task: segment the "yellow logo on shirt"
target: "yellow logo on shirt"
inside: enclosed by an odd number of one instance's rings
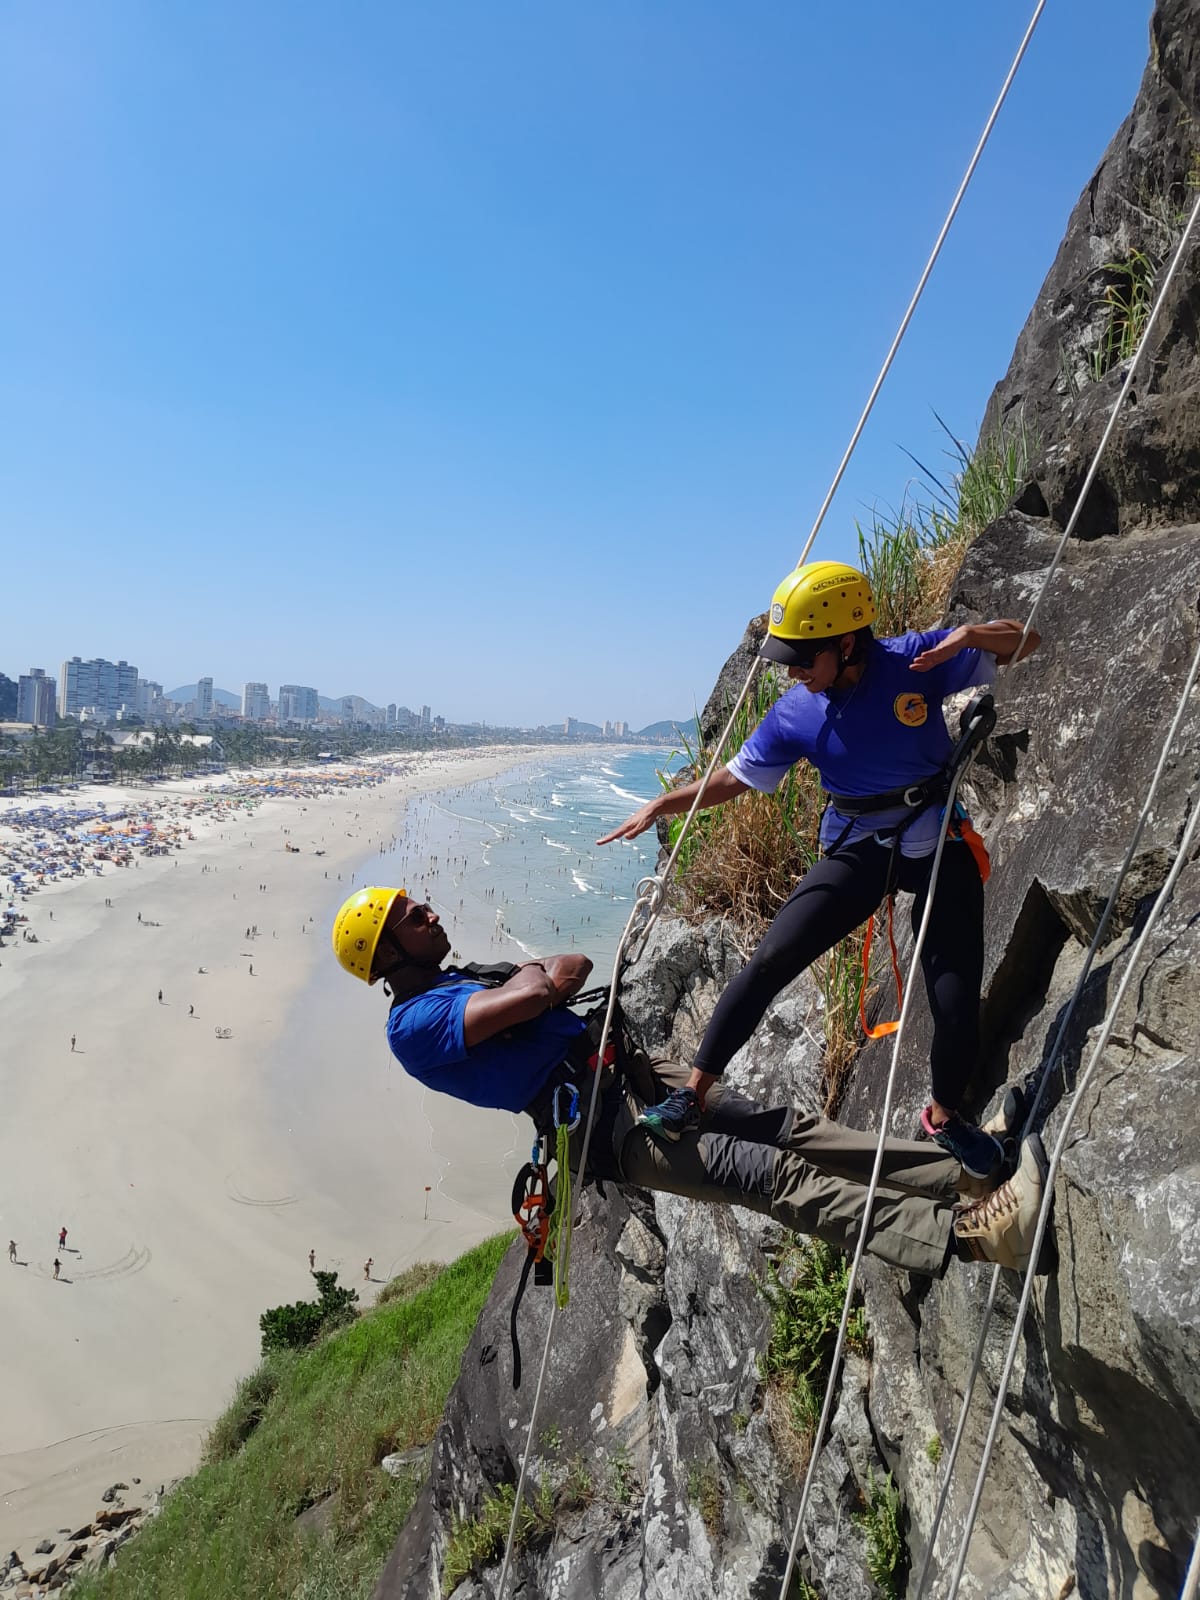
[[[928,708],[923,694],[903,693],[895,698],[893,709],[898,720],[906,726],[915,728],[924,725],[928,716]]]

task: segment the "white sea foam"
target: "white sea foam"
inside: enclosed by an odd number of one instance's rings
[[[555,806],[562,807],[566,805],[565,800],[556,792],[552,792],[550,798],[550,803]]]
[[[632,801],[640,805],[647,803],[646,798],[621,788],[615,784],[609,784],[609,787],[614,794],[624,799]]]
[[[587,893],[591,892],[591,887],[580,875],[577,871],[572,871],[572,879],[580,893]]]

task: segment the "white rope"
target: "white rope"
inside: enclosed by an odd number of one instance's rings
[[[1062,1017],[1041,1074],[1035,1099],[1024,1115],[1024,1127],[1032,1127],[1057,1062],[1069,1026],[1110,923],[1120,889],[1129,870],[1149,816],[1200,665],[1199,651],[1183,690],[1155,772],[1118,875],[1096,929],[1068,1005]],[[1036,595],[1012,659],[1014,667],[1019,660],[1035,616],[1059,564],[1068,538],[1076,525],[1137,370],[1178,265],[1182,259],[1200,210],[1198,197],[1138,345],[1066,527]],[[1001,1268],[995,1267],[952,1447],[946,1461],[914,1600],[922,1600],[934,1557],[936,1542],[958,1456],[998,1288]]]
[[[922,295],[1047,1],[1039,1],[909,304],[797,563],[805,563]],[[703,803],[703,798],[759,668],[757,657],[752,663],[667,860],[659,873],[641,883],[637,900],[618,945],[609,1003],[598,1049],[602,1061],[615,1004],[619,972],[637,917],[646,912],[629,959],[640,957],[665,897],[665,890],[691,824]],[[510,1568],[535,1426],[557,1317],[557,1304],[551,1314],[516,1491],[497,1594],[502,1600]],[[866,1226],[881,1167],[888,1112],[908,1001],[906,992],[897,1035],[879,1146],[864,1216],[864,1226],[849,1283],[836,1354],[840,1358],[850,1304],[850,1294],[866,1234]],[[932,901],[945,835],[945,821],[939,841],[914,961],[919,954]],[[598,1069],[590,1099],[580,1170],[585,1173],[597,1095]],[[794,1562],[796,1537],[788,1564],[789,1575]],[[812,1466],[801,1509],[807,1499]],[[828,1411],[828,1396],[819,1436]]]
[[[1186,250],[1200,210],[1199,192],[1188,221],[1130,363],[1125,379],[1077,499],[1071,516],[1061,536],[1049,569],[1029,614],[1014,660],[1018,660],[1047,587],[1057,568],[1068,541],[1078,522],[1119,414],[1130,390],[1143,353],[1147,348],[1168,290]]]
[[[1200,819],[1200,793],[1194,790],[1189,797],[1190,816],[1174,861],[1131,953],[1086,1070],[1080,1078],[1054,1148],[1021,1295],[971,1501],[963,1531],[958,1558],[947,1600],[955,1600],[964,1570],[966,1558],[1004,1408],[1009,1382],[1021,1339],[1037,1269],[1039,1255],[1048,1222],[1055,1180],[1074,1120],[1114,1030],[1117,1016],[1150,936],[1188,858]]]
[[[863,1206],[862,1221],[848,1278],[839,1328],[821,1413],[815,1433],[780,1590],[780,1600],[788,1599],[802,1527],[817,1463],[837,1386],[853,1294],[866,1242],[883,1160],[902,1042],[914,986],[912,978],[917,970],[931,916],[948,827],[953,814],[959,782],[969,763],[968,759],[953,775],[943,814],[922,916],[909,969],[909,980],[905,986],[880,1118],[880,1129],[871,1176]]]
[[[1067,1007],[1062,1015],[1050,1050],[1041,1069],[1037,1094],[1024,1115],[1024,1127],[1032,1129],[1042,1100],[1058,1060],[1065,1037],[1088,980],[1096,954],[1103,945],[1119,895],[1147,823],[1193,689],[1200,674],[1200,649],[1198,645],[1155,771],[1121,865],[1086,954]],[[946,1459],[939,1494],[927,1540],[925,1555],[914,1600],[921,1600],[932,1565],[936,1541],[950,1487],[999,1286],[1002,1268],[995,1266],[952,1446]]]
[[[654,878],[644,878],[639,884],[634,904],[620,939],[614,959],[608,1002],[597,1050],[597,1064],[593,1077],[583,1141],[578,1167],[581,1178],[586,1172],[606,1048],[617,1001],[618,985],[626,945],[637,921],[644,913],[652,916],[661,896],[659,886]],[[514,1498],[503,1562],[497,1586],[497,1600],[502,1600],[511,1567],[519,1519],[540,1406],[557,1322],[558,1305],[555,1299],[549,1319],[540,1368]]]
[[[950,208],[861,415],[800,556],[798,565],[805,562],[817,536],[919,302],[1017,72],[1047,0],[1039,0]]]
[[[1180,1595],[1180,1600],[1195,1600],[1200,1586],[1200,1527],[1198,1527],[1193,1546],[1192,1554],[1183,1588]]]

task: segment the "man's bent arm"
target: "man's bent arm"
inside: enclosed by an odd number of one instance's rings
[[[529,1021],[569,999],[582,988],[592,968],[592,962],[582,955],[564,955],[524,965],[501,986],[471,994],[464,1011],[464,1043],[470,1048],[520,1023]]]

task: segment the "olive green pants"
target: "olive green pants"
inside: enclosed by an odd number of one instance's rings
[[[876,1154],[877,1136],[804,1114],[789,1106],[764,1107],[718,1081],[710,1088],[700,1127],[673,1142],[660,1140],[636,1122],[641,1110],[687,1080],[687,1069],[676,1063],[637,1057],[626,1078],[605,1097],[616,1109],[604,1122],[620,1182],[722,1205],[740,1205],[770,1216],[789,1229],[852,1251],[861,1227],[863,1202]],[[930,1142],[887,1140],[866,1248],[872,1254],[900,1268],[928,1275],[940,1275],[948,1259],[959,1164]]]

